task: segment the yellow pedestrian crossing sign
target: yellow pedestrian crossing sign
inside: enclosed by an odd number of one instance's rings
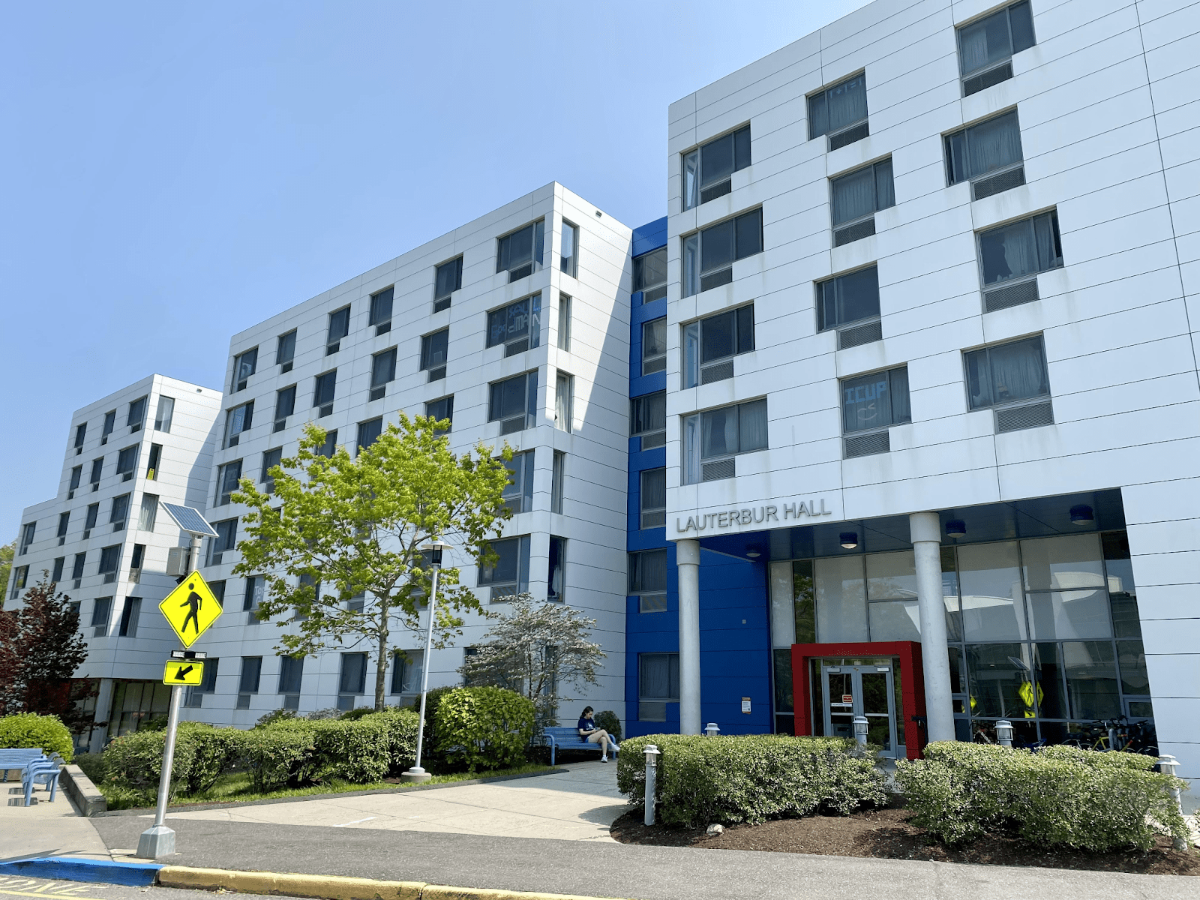
[[[161,611],[185,647],[190,647],[213,623],[222,614],[222,608],[200,574],[194,571],[173,591],[160,604]]]
[[[163,684],[174,685],[197,686],[202,684],[203,678],[204,664],[201,660],[189,659],[177,660],[173,659],[166,662],[163,680]]]

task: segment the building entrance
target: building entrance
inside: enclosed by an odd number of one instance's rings
[[[821,669],[825,716],[825,735],[854,738],[853,720],[857,716],[865,716],[868,721],[867,742],[882,747],[883,755],[897,756],[895,693],[892,662],[885,659],[862,664],[822,665]]]

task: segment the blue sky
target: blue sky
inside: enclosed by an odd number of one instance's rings
[[[1,442],[0,541],[16,536],[21,508],[55,495],[73,410],[154,372],[220,388],[230,335],[555,179],[632,227],[665,214],[667,104],[864,4],[860,1],[609,3],[8,3],[0,34],[0,291],[5,335],[0,367],[9,408],[9,439]]]

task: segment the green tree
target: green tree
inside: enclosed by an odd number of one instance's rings
[[[473,655],[467,657],[459,671],[465,684],[502,687],[521,693],[535,704],[540,726],[554,724],[560,700],[575,699],[560,693],[566,685],[595,684],[597,668],[606,655],[589,637],[596,621],[561,603],[538,603],[526,592],[511,599],[508,613],[499,617]]]
[[[16,547],[16,539],[8,544],[0,545],[0,609],[2,609],[7,591],[10,576]]]
[[[307,426],[297,454],[271,470],[273,493],[261,493],[251,479],[242,479],[231,499],[250,507],[243,519],[247,538],[238,544],[242,556],[234,574],[265,577],[266,592],[257,612],[260,619],[280,617],[282,650],[291,655],[314,655],[328,646],[373,646],[376,660],[375,709],[384,708],[386,674],[394,629],[403,628],[420,633],[420,608],[429,591],[431,573],[421,549],[433,539],[445,540],[455,548],[452,554],[484,566],[498,559],[488,544],[511,514],[502,502],[512,452],[506,443],[499,459],[482,442],[463,455],[454,455],[441,431],[449,423],[401,414],[399,426],[390,425],[373,444],[352,458],[341,445],[329,456],[322,454],[327,432],[313,424]],[[447,561],[439,576],[436,631],[439,645],[462,628],[462,612],[483,611],[473,592],[459,583],[458,570]],[[362,610],[346,602],[361,597]]]

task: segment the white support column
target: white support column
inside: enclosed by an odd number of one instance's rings
[[[93,718],[94,723],[106,722],[111,711],[114,680],[110,678],[100,679],[100,683]],[[94,724],[91,733],[89,748],[89,753],[101,753],[107,741],[109,727],[106,723],[103,727]]]
[[[954,741],[955,735],[947,641],[946,618],[940,556],[940,520],[936,513],[925,512],[910,514],[910,532],[914,548],[922,647],[922,654],[929,741]]]
[[[701,734],[700,680],[699,577],[700,548],[697,540],[678,540],[676,544],[678,577],[680,674],[680,734]]]

